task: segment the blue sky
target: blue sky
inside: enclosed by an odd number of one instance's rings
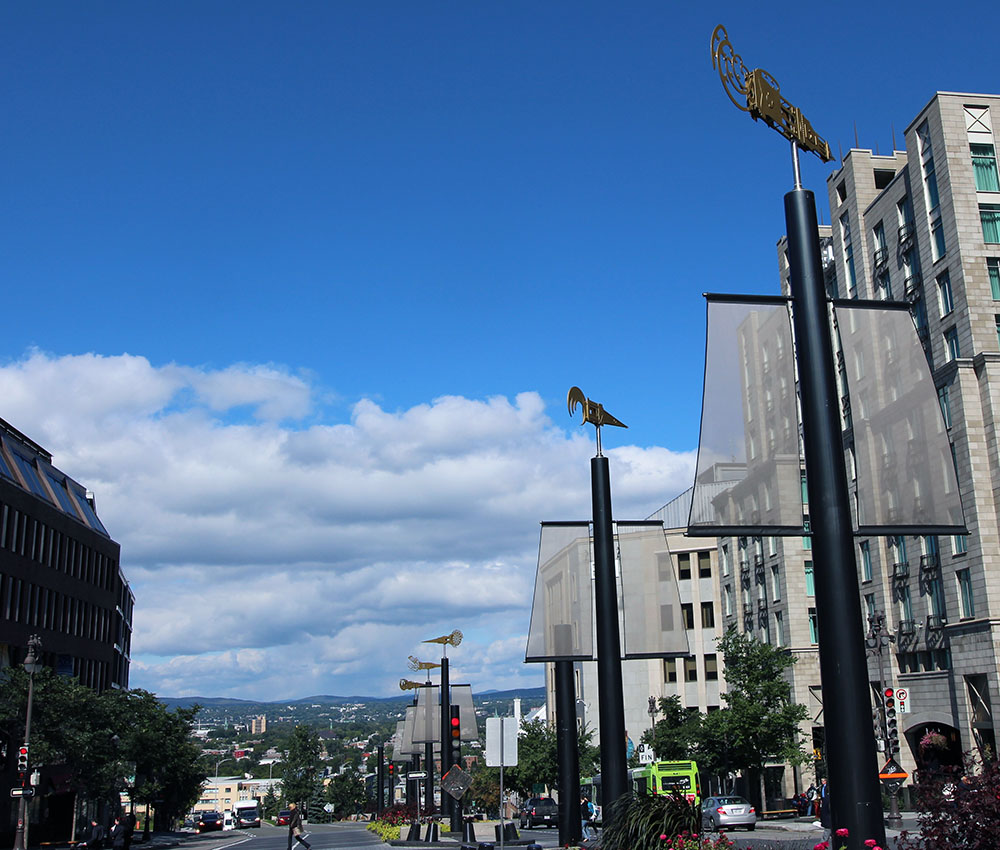
[[[522,665],[539,520],[586,516],[589,437],[565,413],[565,392],[575,383],[631,427],[604,435],[617,469],[615,513],[644,517],[687,486],[697,442],[704,346],[704,291],[775,292],[783,194],[791,185],[787,143],[731,106],[709,61],[709,35],[722,22],[749,67],[764,66],[837,152],[854,145],[886,151],[936,90],[995,90],[994,61],[971,37],[993,13],[861,5],[626,2],[262,3],[230,2],[6,4],[0,11],[0,69],[5,105],[2,273],[10,315],[0,349],[0,415],[45,445],[65,470],[92,489],[138,596],[133,683],[171,696],[197,692],[278,699],[318,692],[387,694],[417,641],[460,626],[471,635],[454,660],[479,688],[541,683],[540,670]],[[407,612],[410,583],[424,587],[437,576],[457,582],[452,602],[429,597]],[[827,220],[825,179],[833,167],[808,156],[802,174]],[[189,612],[197,590],[209,589],[234,610]],[[339,614],[336,604],[373,585],[384,593]],[[371,634],[395,634],[394,654],[372,655]],[[216,662],[224,673],[199,680],[202,661]],[[261,606],[257,623],[246,625],[248,606]],[[310,616],[274,615],[303,605]]]

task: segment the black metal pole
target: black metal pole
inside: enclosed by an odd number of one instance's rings
[[[442,779],[452,766],[451,762],[450,709],[450,679],[448,658],[444,655],[441,660],[440,677],[440,701],[441,715],[440,720],[441,764],[440,775]],[[443,817],[447,817],[450,825],[454,818],[454,809],[451,796],[445,792],[442,787],[440,794],[440,810]]]
[[[840,418],[832,337],[824,284],[814,194],[798,187],[784,196],[792,299],[802,413],[819,635],[819,653],[827,741],[837,742],[828,752],[832,828],[848,828],[848,850],[865,850],[864,840],[873,838],[879,846],[885,846],[885,828],[882,814],[862,616]]]
[[[599,455],[591,459],[595,572],[595,599],[597,635],[597,658],[602,790],[602,821],[607,826],[614,818],[613,804],[627,792],[627,765],[625,749],[625,725],[617,592],[616,584],[609,467],[607,457]]]
[[[384,746],[380,744],[377,748],[377,760],[376,782],[377,786],[376,797],[376,815],[380,815],[383,809],[384,803]]]
[[[429,742],[425,744],[424,763],[425,761],[425,791],[424,796],[425,810],[425,814],[429,815],[434,812],[434,800],[433,793],[434,771],[433,743]]]
[[[559,804],[559,845],[564,846],[580,843],[582,828],[580,810],[580,790],[579,759],[577,739],[575,694],[573,671],[573,661],[564,660],[555,662],[556,733],[557,737]]]

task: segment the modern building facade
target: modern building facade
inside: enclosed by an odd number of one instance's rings
[[[52,465],[52,454],[0,419],[0,667],[20,664],[27,652],[28,637],[36,633],[42,640],[42,662],[61,674],[75,676],[82,684],[100,691],[113,687],[127,688],[134,597],[120,566],[120,550],[97,516],[93,494]]]

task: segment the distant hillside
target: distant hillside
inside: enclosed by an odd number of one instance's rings
[[[268,709],[283,706],[333,706],[408,703],[413,699],[411,694],[403,693],[397,696],[384,697],[319,695],[290,700],[257,701],[226,697],[187,696],[183,697],[157,697],[169,710],[179,707],[187,708],[197,704],[206,709],[219,710],[229,709],[235,714],[266,713]],[[475,701],[493,702],[518,698],[527,701],[545,702],[545,687],[505,690],[486,690],[473,696]]]

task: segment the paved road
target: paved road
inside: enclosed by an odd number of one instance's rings
[[[259,829],[236,830],[229,832],[213,832],[193,836],[181,846],[194,850],[228,850],[233,847],[242,850],[287,850],[288,832],[286,827],[273,827],[265,824]],[[306,839],[314,850],[354,850],[360,848],[375,850],[389,847],[373,833],[368,831],[363,823],[345,822],[327,825],[308,824]]]

